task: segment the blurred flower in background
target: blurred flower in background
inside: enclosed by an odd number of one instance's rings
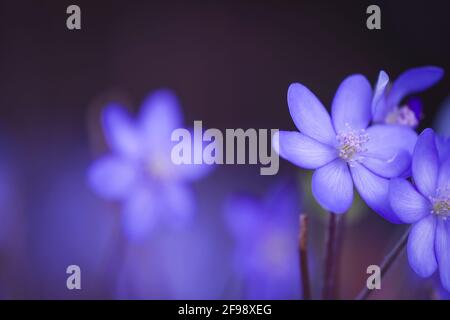
[[[31,273],[31,281],[40,299],[87,299],[110,298],[109,283],[114,281],[117,265],[111,257],[119,254],[116,244],[121,235],[118,231],[118,216],[111,214],[110,207],[96,197],[86,185],[85,178],[86,168],[91,161],[87,146],[81,144],[77,145],[71,144],[62,149],[58,159],[60,163],[56,166],[51,166],[52,170],[45,171],[45,189],[36,190],[33,205],[37,207],[28,218],[29,224],[33,226],[27,230],[28,251],[30,257],[29,266]],[[67,280],[66,267],[75,264],[81,268],[82,280],[82,291],[71,291],[67,289],[65,284]],[[48,152],[52,147],[48,146]]]
[[[280,182],[270,189],[265,196],[261,199],[248,195],[235,195],[231,197],[225,207],[225,221],[235,242],[235,251],[233,263],[235,270],[242,280],[243,290],[247,299],[297,299],[300,295],[300,285],[298,243],[298,233],[299,229],[298,220],[300,209],[299,198],[293,183]]]
[[[2,129],[0,132],[0,299],[13,299],[19,296],[26,291],[21,287],[28,282],[23,266],[25,258],[25,245],[27,229],[24,217],[24,200],[21,194],[20,172],[17,158],[15,155],[17,145]],[[17,274],[21,275],[20,279]]]
[[[443,287],[450,292],[450,165],[450,157],[441,162],[436,145],[436,138],[432,129],[425,129],[419,137],[413,154],[412,169],[414,185],[404,179],[393,179],[390,183],[390,200],[392,208],[403,222],[413,224],[408,240],[407,252],[410,265],[417,274],[423,277],[429,277],[439,268],[440,277]]]
[[[204,215],[190,227],[180,230],[165,228],[144,245],[129,245],[124,257],[119,263],[123,264],[118,275],[118,280],[116,290],[116,298],[121,299],[223,299],[227,289],[230,277],[229,259],[227,245],[223,243],[223,234],[213,224],[214,217]]]
[[[433,126],[435,130],[436,134],[436,145],[438,149],[438,153],[442,161],[450,156],[450,97],[447,97],[441,105],[435,117]]]
[[[438,111],[434,119],[434,124],[433,126],[437,134],[441,135],[445,137],[450,138],[450,97],[449,95],[440,106]]]
[[[111,149],[111,153],[103,156],[92,164],[88,172],[88,180],[90,185],[95,192],[106,199],[120,201],[122,205],[123,216],[123,225],[127,236],[134,239],[141,238],[149,232],[158,220],[165,220],[172,224],[182,224],[190,220],[195,208],[195,201],[189,182],[199,179],[209,171],[206,165],[174,165],[170,159],[172,149],[171,134],[174,129],[182,127],[182,115],[178,101],[175,95],[170,90],[158,90],[153,93],[144,101],[138,119],[132,119],[128,113],[122,106],[115,104],[110,104],[102,112],[102,123],[105,137],[108,144]]]
[[[295,124],[300,132],[280,131],[278,136],[274,136],[274,146],[280,156],[300,167],[307,169],[315,169],[312,180],[312,191],[315,198],[326,210],[340,214],[349,210],[353,201],[353,184],[368,206],[391,222],[399,222],[388,203],[388,179],[404,174],[410,166],[410,159],[417,135],[413,130],[404,126],[394,125],[375,125],[368,127],[372,118],[371,110],[372,90],[366,78],[361,75],[353,75],[346,78],[337,89],[332,105],[332,118],[328,113],[324,106],[310,90],[298,83],[292,84],[288,90],[288,100],[289,110]]]
[[[441,162],[445,159],[450,159],[450,97],[447,97],[441,105],[435,117],[433,126],[436,132],[436,145]],[[439,282],[435,293],[436,299],[445,300],[450,300],[450,292],[444,289],[442,285]]]
[[[388,76],[386,72],[380,71],[376,85],[372,103],[373,122],[378,123],[383,123],[405,125],[414,128],[418,125],[422,115],[422,105],[421,100],[415,97],[409,98],[404,105],[400,105],[403,99],[412,94],[422,92],[435,84],[443,77],[443,71],[441,68],[430,66],[409,69],[404,72],[391,84]]]
[[[7,150],[5,147],[3,139],[0,139],[0,222],[0,251],[3,251],[4,247],[6,247],[10,239],[12,228],[12,223],[16,217],[14,216],[15,211],[13,206],[15,197],[14,193],[15,189],[15,178],[13,174],[13,169],[12,164],[7,154]]]

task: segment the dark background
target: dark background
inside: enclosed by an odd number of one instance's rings
[[[352,73],[364,73],[374,84],[380,69],[386,70],[393,79],[407,68],[424,65],[438,65],[447,71],[442,81],[422,96],[425,107],[425,119],[422,126],[430,126],[437,109],[450,91],[450,6],[447,1],[112,1],[19,1],[0,1],[0,132],[10,170],[17,178],[15,187],[21,199],[13,205],[20,208],[24,222],[24,257],[8,257],[9,278],[19,297],[54,297],[60,291],[45,286],[55,270],[45,264],[53,253],[62,251],[46,236],[53,228],[57,213],[48,208],[47,197],[57,197],[63,175],[71,177],[70,188],[85,189],[83,171],[98,152],[98,142],[94,134],[98,111],[106,100],[115,98],[135,108],[150,91],[162,87],[173,88],[181,100],[187,125],[196,120],[203,120],[205,126],[217,128],[294,128],[286,103],[286,91],[291,82],[301,82],[317,94],[325,105],[329,105],[337,87],[344,77]],[[344,295],[352,297],[365,276],[357,266],[377,262],[398,234],[396,229],[374,215],[354,230],[354,236],[349,236],[344,273],[359,280],[347,288]],[[74,3],[81,7],[82,30],[72,32],[66,28],[66,7]],[[382,30],[371,31],[366,28],[366,9],[370,3],[381,6]],[[363,233],[369,236],[366,245],[374,241],[373,251],[360,258],[349,258],[358,247],[354,240]],[[258,176],[255,169],[248,185],[265,184],[268,178]],[[293,174],[297,169],[282,160],[281,174]],[[79,248],[90,244],[78,240],[65,244],[65,248]],[[105,297],[106,289],[98,289],[86,297]],[[99,225],[98,221],[86,227],[86,234],[95,231]],[[83,189],[83,195],[91,200],[95,197]],[[80,175],[70,165],[80,164]],[[379,237],[380,230],[391,236]],[[71,223],[78,224],[78,219],[72,218]],[[19,273],[29,278],[20,280]],[[219,174],[214,181],[221,183]]]

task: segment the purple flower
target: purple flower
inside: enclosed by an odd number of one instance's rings
[[[439,153],[439,149],[436,143],[436,137],[432,129],[425,129],[419,137],[413,153],[412,166],[412,176],[414,185],[407,180],[402,178],[393,179],[390,183],[389,199],[393,209],[402,222],[413,224],[408,241],[407,251],[410,265],[417,274],[423,277],[428,277],[439,268],[441,281],[445,289],[450,291],[450,171],[450,157],[442,158]]]
[[[88,180],[90,185],[95,192],[106,199],[121,201],[123,209],[123,222],[126,233],[132,237],[139,237],[147,233],[158,219],[166,219],[173,223],[185,222],[192,215],[194,208],[194,199],[188,183],[203,176],[207,170],[206,166],[196,165],[174,165],[171,160],[171,149],[173,145],[171,138],[172,131],[182,126],[182,116],[178,101],[174,94],[167,90],[159,90],[150,95],[144,102],[138,118],[133,120],[124,108],[116,104],[111,104],[104,109],[102,116],[102,125],[107,142],[112,152],[95,161],[88,171]]]
[[[443,135],[447,137],[450,137],[450,97],[447,97],[441,105],[437,113],[434,117],[434,121],[433,126],[437,134]]]
[[[295,188],[290,184],[278,184],[268,192],[264,199],[260,199],[247,195],[236,195],[231,198],[226,207],[225,214],[226,222],[235,242],[234,266],[236,271],[243,279],[246,298],[253,299],[287,299],[298,298],[300,283],[298,260],[298,251],[297,244],[299,207]]]
[[[216,220],[210,222],[211,214],[200,215],[192,227],[181,230],[171,230],[165,229],[152,237],[151,241],[145,242],[145,247],[140,246],[128,246],[124,256],[120,261],[123,263],[119,272],[116,287],[116,298],[123,299],[221,299],[229,287],[230,269],[228,263],[228,256],[224,254],[226,247],[221,229],[217,228],[215,224]]]
[[[436,135],[436,146],[438,151],[439,157],[439,158],[441,162],[450,157],[450,138],[448,137],[443,136],[439,135]]]
[[[432,66],[427,66],[410,69],[403,73],[391,84],[389,80],[389,76],[384,71],[380,71],[372,102],[372,107],[373,121],[379,123],[397,124],[404,125],[414,128],[417,126],[422,115],[422,105],[419,99],[415,98],[410,99],[403,105],[400,103],[409,95],[423,91],[437,83],[443,77],[443,69]]]
[[[363,75],[352,75],[344,80],[337,91],[332,104],[332,118],[315,95],[303,85],[295,83],[290,86],[288,92],[288,102],[290,113],[296,126],[301,132],[291,132],[281,131],[274,138],[273,146],[282,157],[302,168],[315,169],[312,180],[312,193],[322,207],[334,213],[344,213],[350,208],[353,198],[353,185],[355,185],[361,196],[370,207],[391,222],[399,222],[389,205],[388,196],[388,179],[404,174],[409,168],[411,155],[417,136],[410,128],[398,125],[375,125],[368,127],[371,120],[371,110],[372,92],[370,84]]]

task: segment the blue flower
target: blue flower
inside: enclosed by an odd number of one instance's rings
[[[371,120],[372,89],[366,78],[361,75],[352,75],[345,79],[338,89],[332,103],[332,118],[315,95],[303,85],[295,83],[290,86],[288,92],[288,102],[290,113],[296,126],[300,132],[291,132],[281,131],[274,138],[273,145],[280,155],[297,166],[308,169],[315,169],[312,180],[312,191],[315,198],[323,208],[335,213],[344,213],[350,208],[353,198],[353,184],[361,196],[370,207],[391,222],[399,222],[388,203],[388,179],[402,175],[409,170],[411,154],[418,135],[406,126],[378,124],[368,127]]]
[[[437,83],[443,77],[443,69],[432,66],[423,67],[413,68],[408,70],[403,73],[391,84],[389,80],[389,76],[384,71],[380,71],[376,85],[372,103],[372,107],[373,121],[377,123],[399,124],[415,128],[418,124],[422,114],[422,105],[419,99],[415,98],[410,99],[402,106],[402,100],[408,96],[425,90]]]
[[[412,166],[412,177],[414,184],[403,178],[396,178],[391,181],[389,195],[391,206],[402,222],[413,224],[408,240],[407,250],[410,265],[417,274],[423,277],[431,276],[439,268],[441,281],[445,289],[450,291],[450,171],[450,157],[442,158],[436,143],[436,137],[432,129],[425,129],[419,137],[413,153]]]
[[[224,293],[228,292],[231,271],[229,267],[228,255],[224,254],[224,239],[222,229],[216,224],[217,220],[211,221],[211,214],[200,214],[195,224],[181,230],[173,230],[167,229],[154,235],[151,241],[139,246],[128,246],[124,256],[119,258],[122,264],[117,276],[116,291],[116,298],[121,299],[224,299]]]
[[[300,289],[300,283],[298,255],[298,225],[299,205],[296,190],[292,184],[279,183],[272,188],[263,199],[258,198],[248,195],[234,195],[227,204],[225,211],[225,219],[235,243],[234,267],[236,272],[243,279],[246,298],[251,299],[289,299],[298,298]]]
[[[106,140],[112,152],[95,161],[88,171],[88,182],[95,192],[106,199],[121,201],[123,209],[123,222],[126,233],[131,237],[140,237],[147,233],[158,219],[166,219],[173,223],[183,222],[190,218],[194,209],[194,199],[188,183],[203,176],[207,170],[206,166],[198,165],[174,165],[171,160],[171,149],[173,145],[171,138],[172,131],[182,126],[182,116],[178,101],[174,94],[167,90],[159,90],[150,95],[144,102],[138,118],[133,120],[121,105],[113,104],[106,107],[102,114],[102,124]]]
[[[450,137],[450,97],[447,97],[441,105],[437,113],[434,118],[434,121],[433,126],[437,134],[444,135],[442,136]]]
[[[450,157],[450,137],[448,137],[440,135],[436,135],[436,146],[438,151],[439,157],[439,158],[441,162]]]

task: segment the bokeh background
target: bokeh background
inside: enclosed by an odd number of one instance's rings
[[[209,128],[272,128],[295,129],[286,104],[287,87],[294,81],[303,83],[318,95],[325,105],[329,105],[337,87],[344,77],[352,73],[364,73],[373,84],[381,68],[394,78],[407,68],[424,65],[436,65],[445,69],[446,74],[440,83],[420,96],[423,100],[425,117],[419,129],[439,124],[440,130],[447,130],[449,123],[439,112],[450,92],[450,26],[448,19],[450,8],[447,1],[375,1],[382,10],[382,30],[370,31],[365,27],[367,1],[30,1],[0,1],[0,297],[7,299],[113,299],[117,298],[220,299],[249,298],[248,282],[235,263],[236,241],[224,221],[224,205],[235,193],[246,192],[263,199],[273,185],[286,179],[294,182],[300,210],[310,215],[310,258],[314,297],[319,298],[325,221],[323,214],[311,198],[308,174],[283,160],[278,176],[259,176],[259,166],[220,166],[203,179],[193,184],[198,205],[194,223],[182,230],[159,226],[141,243],[131,243],[124,237],[120,222],[120,205],[98,197],[87,185],[86,172],[92,161],[108,150],[100,129],[100,110],[111,100],[119,101],[137,112],[147,94],[161,87],[172,89],[179,97],[187,127],[200,119]],[[404,231],[404,226],[391,225],[357,201],[347,219],[341,259],[340,298],[352,299],[365,284],[367,265],[378,263]],[[382,281],[383,289],[372,297],[387,299],[431,299],[439,295],[436,278],[420,279],[411,271],[404,254]],[[69,32],[66,27],[66,7],[71,4],[80,5],[82,13],[82,30]],[[66,289],[66,266],[78,264],[82,271],[82,291]],[[298,276],[294,273],[291,281],[286,281],[273,298],[300,298]]]

